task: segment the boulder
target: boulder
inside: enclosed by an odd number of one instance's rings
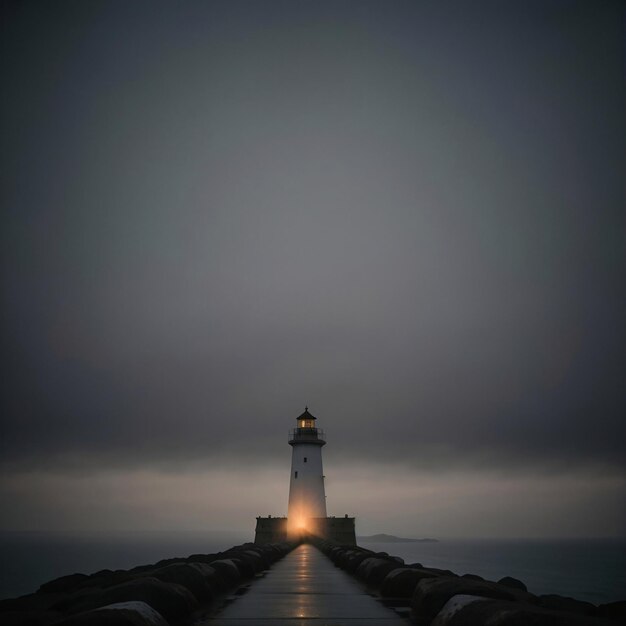
[[[154,578],[142,578],[137,580],[130,581],[104,590],[103,597],[107,604],[113,604],[130,601],[143,601],[169,621],[174,621],[186,616],[198,607],[195,597],[185,587],[178,584],[164,582]]]
[[[113,574],[114,572],[113,570],[107,569],[103,569],[91,574],[90,577],[108,576]],[[125,571],[123,570],[115,570],[118,571]]]
[[[610,626],[611,622],[597,618],[559,611],[551,611],[535,605],[524,602],[515,602],[460,595],[452,597],[431,622],[429,626],[475,626],[485,624],[492,626]],[[455,608],[454,603],[460,604]]]
[[[435,617],[430,626],[447,626],[453,621],[455,616],[463,609],[470,604],[476,602],[487,601],[483,597],[460,594],[450,598]]]
[[[344,553],[345,549],[340,546],[333,546],[325,551],[327,555],[332,561],[336,563],[338,558]]]
[[[529,600],[535,598],[530,594],[486,581],[478,581],[466,578],[445,576],[434,578],[425,578],[419,581],[413,595],[411,605],[413,615],[417,624],[429,624],[448,601],[451,597],[458,595],[466,595],[514,601],[519,600]]]
[[[266,545],[255,545],[252,551],[260,555],[263,560],[265,565],[265,569],[267,569],[276,561],[277,561],[280,555],[274,548],[271,544]]]
[[[287,548],[284,544],[265,544],[266,545],[257,546],[265,550],[273,555],[273,560],[275,561],[279,559],[283,556],[288,552],[289,552],[291,548]]]
[[[211,589],[215,590],[219,589],[219,582],[217,572],[214,568],[207,564],[201,563],[197,563],[193,562],[188,565],[193,568],[201,574],[207,582]]]
[[[127,571],[132,574],[146,572],[154,569],[158,566],[154,564],[147,564],[145,565],[136,566]]]
[[[87,575],[80,573],[75,573],[73,574],[64,576],[53,580],[43,584],[39,587],[38,592],[42,593],[61,592],[69,592],[79,587],[81,583],[85,581],[89,578]]]
[[[193,594],[184,587],[174,583],[167,583],[152,577],[142,577],[109,588],[96,590],[69,598],[52,608],[63,610],[73,614],[88,611],[108,605],[134,601],[145,602],[169,621],[175,621],[187,616],[197,607],[197,601]]]
[[[252,578],[256,574],[266,569],[263,560],[259,554],[253,551],[238,547],[234,547],[222,553],[220,560],[227,559],[232,560],[236,565],[240,573],[243,578]]]
[[[387,574],[398,567],[398,563],[396,561],[385,558],[371,557],[362,561],[357,570],[357,576],[363,580],[369,585],[376,586],[380,585]]]
[[[150,576],[167,583],[175,583],[184,587],[192,593],[199,602],[205,602],[210,600],[215,596],[215,591],[206,576],[197,568],[186,562],[184,563],[176,563],[150,572]]]
[[[600,605],[597,609],[598,616],[608,619],[623,622],[621,623],[626,623],[626,601],[619,601]]]
[[[355,548],[353,549],[345,549],[342,553],[338,558],[336,562],[339,567],[345,569],[348,564],[350,560],[361,555],[362,556],[361,561],[368,556],[372,556],[372,553],[363,549]]]
[[[102,588],[86,588],[78,589],[70,594],[62,594],[58,600],[50,607],[53,609],[63,613],[68,612],[76,612],[75,607],[80,606],[82,602],[87,602],[85,610],[93,608],[95,607],[90,604],[94,598],[103,592]]]
[[[592,616],[597,614],[597,607],[590,603],[567,597],[552,594],[539,596],[537,604],[545,609],[563,611]]]
[[[270,558],[261,551],[253,550],[246,550],[245,554],[251,557],[251,558],[258,559],[261,569],[260,570],[261,572],[269,570],[273,562]]]
[[[350,550],[342,547],[342,548],[336,551],[331,555],[329,555],[331,559],[334,563],[340,567],[342,567],[342,563],[343,563],[346,557],[350,552]]]
[[[185,558],[177,557],[172,557],[174,558],[169,558],[163,559],[157,562],[153,567],[156,568],[160,568],[165,567],[169,565],[184,562],[187,560]]]
[[[436,574],[421,569],[404,567],[391,570],[383,580],[380,589],[380,593],[382,597],[392,598],[408,598],[412,596],[419,581],[425,578],[431,578],[436,577]]]
[[[4,626],[47,626],[57,623],[62,614],[54,611],[42,611],[34,610],[14,611],[0,612],[0,623]]]
[[[255,564],[251,560],[240,554],[230,554],[228,557],[235,565],[238,569],[241,575],[245,579],[252,578],[257,573],[255,568]]]
[[[83,589],[91,587],[108,587],[122,583],[137,577],[137,572],[124,570],[117,570],[113,571],[109,570],[103,570],[94,574],[80,584],[79,589]]]
[[[525,584],[521,581],[517,579],[512,577],[507,576],[502,578],[497,583],[513,589],[517,589],[526,592],[527,588]]]
[[[193,554],[186,558],[187,563],[188,562],[211,563],[211,562],[220,558],[218,554]]]
[[[217,572],[217,580],[220,586],[220,589],[225,590],[240,582],[242,578],[242,576],[239,569],[232,559],[221,559],[212,562],[211,567]]]
[[[169,626],[167,621],[156,611],[146,603],[138,601],[132,601],[104,606],[97,609],[72,616],[58,624],[58,626]]]
[[[261,554],[252,550],[244,550],[237,553],[236,557],[247,563],[251,568],[254,574],[260,573],[269,569],[269,564]]]
[[[11,598],[0,601],[0,613],[19,611],[30,611],[37,612],[50,610],[58,601],[66,597],[68,594],[60,593],[44,593],[36,592],[15,598]]]
[[[429,567],[424,567],[423,569],[430,572],[434,573],[440,576],[457,577],[458,575],[450,570],[446,569],[442,569]]]
[[[354,574],[357,570],[361,563],[367,558],[371,558],[372,554],[369,552],[357,552],[352,554],[346,555],[344,568],[346,571]]]
[[[478,575],[477,575],[466,573],[461,576],[461,578],[463,578],[473,580],[481,581],[485,580],[484,578]]]

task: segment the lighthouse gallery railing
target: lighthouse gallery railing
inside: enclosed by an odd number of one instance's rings
[[[315,428],[297,428],[289,430],[289,441],[325,441],[325,435],[324,430]]]

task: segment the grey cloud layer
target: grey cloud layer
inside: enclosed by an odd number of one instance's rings
[[[464,4],[282,3],[95,4],[17,5],[9,9],[3,59],[3,214],[2,423],[4,460],[14,465],[56,464],[74,455],[111,464],[173,462],[242,453],[242,464],[275,457],[285,444],[280,438],[307,401],[347,457],[381,461],[401,458],[418,465],[457,464],[487,466],[623,465],[625,340],[624,101],[619,3],[488,3],[471,15]]]

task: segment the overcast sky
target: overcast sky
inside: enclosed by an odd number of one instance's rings
[[[286,433],[306,403],[329,437],[324,456],[329,513],[357,515],[357,531],[437,536],[558,536],[623,535],[626,531],[626,86],[623,2],[557,0],[473,2],[367,1],[77,2],[3,2],[0,47],[2,107],[1,222],[2,324],[0,529],[235,528],[253,531],[255,515],[286,513],[290,456]]]

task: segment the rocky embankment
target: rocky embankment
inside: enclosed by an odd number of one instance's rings
[[[315,543],[335,564],[363,581],[390,606],[411,606],[411,620],[419,626],[611,626],[626,623],[626,601],[597,606],[589,603],[555,595],[533,595],[521,581],[508,577],[495,582],[470,574],[459,576],[450,571],[424,567],[420,563],[406,564],[402,559],[356,546],[340,546],[319,540]]]
[[[193,622],[193,617],[203,610],[208,610],[235,587],[265,570],[293,549],[298,543],[287,543],[265,545],[243,544],[217,554],[197,554],[184,558],[166,559],[152,565],[139,566],[129,570],[102,570],[91,575],[77,574],[68,575],[43,584],[36,593],[17,598],[0,601],[0,624],[7,626],[177,626]]]

